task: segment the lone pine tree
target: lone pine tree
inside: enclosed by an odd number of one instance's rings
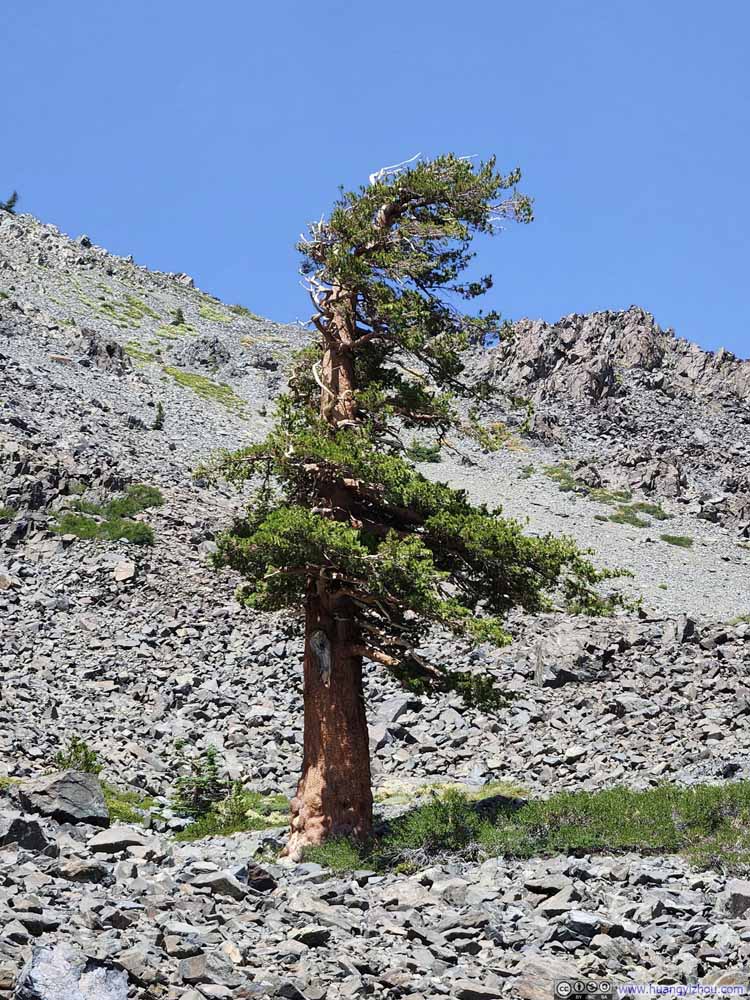
[[[475,299],[491,287],[490,277],[464,281],[473,234],[494,232],[503,221],[531,221],[531,201],[515,190],[521,173],[499,174],[492,159],[478,166],[453,154],[377,172],[359,191],[341,194],[329,217],[313,224],[299,245],[307,286],[314,303],[314,342],[295,357],[286,394],[279,400],[275,425],[265,441],[219,457],[217,471],[231,481],[255,480],[257,490],[245,513],[219,541],[217,563],[238,569],[247,581],[238,596],[257,610],[305,609],[303,770],[292,806],[288,854],[299,859],[306,848],[336,835],[367,839],[373,824],[368,732],[363,691],[363,658],[383,665],[411,689],[458,690],[470,700],[494,696],[491,681],[425,661],[416,651],[429,629],[437,625],[477,641],[508,642],[502,618],[511,606],[542,610],[555,599],[597,612],[605,607],[594,586],[611,573],[597,571],[569,538],[527,536],[518,522],[469,501],[465,492],[425,479],[409,461],[401,437],[404,430],[431,428],[439,440],[459,422],[458,397],[473,394],[462,380],[464,350],[502,330],[497,313],[469,316],[455,309],[451,301]]]

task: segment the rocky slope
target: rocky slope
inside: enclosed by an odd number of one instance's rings
[[[304,341],[304,331],[267,322],[198,291],[186,275],[156,274],[24,216],[0,215],[0,775],[27,782],[50,770],[56,750],[75,732],[102,754],[105,778],[156,798],[150,830],[131,827],[104,840],[90,823],[39,813],[12,785],[0,807],[0,990],[10,991],[33,946],[70,941],[95,960],[126,971],[132,997],[474,997],[550,995],[545,982],[570,970],[627,981],[708,981],[748,963],[750,892],[718,873],[693,871],[682,858],[556,858],[513,864],[451,860],[415,875],[332,878],[317,866],[267,866],[274,883],[253,881],[252,854],[280,832],[178,844],[168,804],[177,765],[175,740],[219,747],[230,776],[259,791],[291,792],[300,763],[299,628],[286,617],[249,615],[234,603],[232,575],[216,575],[207,563],[215,535],[241,501],[230,490],[208,488],[192,475],[202,457],[262,434],[291,350]],[[530,521],[529,530],[565,532],[592,546],[600,563],[624,565],[634,576],[620,585],[644,601],[640,612],[592,622],[560,615],[512,622],[518,639],[508,649],[470,651],[436,634],[430,654],[487,665],[512,698],[506,711],[492,717],[449,698],[407,698],[374,666],[367,676],[376,787],[403,800],[429,783],[510,781],[535,794],[624,783],[644,788],[666,778],[685,784],[749,776],[750,624],[737,620],[750,612],[750,366],[723,353],[711,355],[662,331],[639,309],[541,323],[520,322],[512,339],[472,359],[472,377],[492,380],[500,395],[484,416],[505,442],[495,454],[461,441],[462,459],[448,455],[423,470]],[[134,482],[157,486],[166,501],[136,516],[154,529],[154,547],[80,539],[50,529],[80,498],[102,504]]]

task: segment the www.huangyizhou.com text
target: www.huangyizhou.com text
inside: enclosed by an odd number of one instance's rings
[[[640,984],[618,984],[615,988],[620,998],[629,996],[640,997],[723,997],[750,996],[750,987],[742,984],[711,985],[703,984],[673,984],[644,983]]]

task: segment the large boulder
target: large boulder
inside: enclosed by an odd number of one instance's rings
[[[559,687],[570,682],[580,682],[598,676],[609,657],[606,650],[602,649],[587,630],[570,623],[564,623],[550,631],[548,635],[541,639],[536,648],[535,681],[537,685],[547,687]]]
[[[15,1000],[127,1000],[128,990],[128,977],[124,971],[102,962],[87,957],[68,944],[60,943],[53,948],[45,947],[35,948],[16,985]]]
[[[105,827],[109,826],[109,814],[100,782],[94,775],[80,771],[68,770],[47,775],[29,782],[19,789],[18,796],[25,811],[36,813],[54,819],[59,822],[84,823]]]

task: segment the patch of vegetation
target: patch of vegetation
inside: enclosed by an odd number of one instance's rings
[[[178,324],[173,321],[170,323],[159,326],[156,331],[156,336],[160,339],[174,340],[186,336],[190,335],[196,332],[194,327],[188,323]]]
[[[0,776],[0,791],[5,790],[14,786],[20,783],[20,779],[3,776]]]
[[[52,529],[58,534],[70,534],[82,539],[125,540],[134,544],[152,545],[154,540],[153,530],[149,525],[131,519],[137,514],[147,509],[164,504],[163,496],[158,488],[140,484],[128,488],[125,493],[103,505],[82,499],[75,502],[75,510],[59,515]]]
[[[147,317],[159,320],[160,316],[144,302],[143,302],[133,295],[125,294],[125,306],[120,308],[122,315],[137,322]]]
[[[185,741],[178,741],[175,747],[178,753],[178,767],[188,768],[188,773],[179,777],[176,781],[172,807],[180,814],[190,816],[202,816],[209,812],[213,806],[225,798],[228,790],[227,781],[220,776],[223,766],[217,750],[214,746],[210,746],[192,757],[188,756]]]
[[[217,402],[228,410],[240,416],[245,416],[245,402],[237,396],[229,385],[215,382],[203,376],[187,372],[177,368],[165,366],[164,371],[169,375],[180,385],[193,391],[201,398]]]
[[[632,494],[627,490],[612,490],[605,488],[589,488],[582,484],[578,484],[582,491],[593,501],[609,505],[616,505],[625,504],[632,499]]]
[[[643,854],[683,852],[698,865],[740,868],[750,863],[750,782],[696,786],[688,788],[666,785],[640,792],[619,787],[597,792],[561,792],[546,800],[525,801],[519,798],[492,795],[473,800],[454,789],[388,823],[383,833],[363,847],[340,840],[309,850],[305,857],[341,871],[365,867],[383,871],[405,864],[430,864],[430,859],[446,853],[477,857],[494,856],[524,858],[562,854],[636,852]]]
[[[14,190],[6,201],[0,202],[0,210],[5,211],[11,214],[15,214],[15,210],[19,197],[18,192]]]
[[[694,542],[693,538],[689,536],[666,534],[661,534],[660,536],[661,540],[671,545],[686,548],[690,548],[693,546]]]
[[[99,754],[77,735],[72,735],[69,740],[68,744],[55,755],[54,762],[57,768],[61,770],[75,770],[98,775],[101,771],[103,766],[100,760]]]
[[[0,505],[0,522],[13,519],[17,512],[13,507],[6,505]]]
[[[534,464],[529,464],[522,467],[519,474],[519,479],[528,479],[534,474],[536,470]]]
[[[729,621],[728,625],[750,624],[750,614],[744,614],[736,617]]]
[[[227,796],[216,804],[177,835],[176,839],[182,841],[191,841],[210,836],[230,836],[236,833],[254,831],[284,825],[288,822],[289,802],[285,795],[265,795],[244,789],[241,782],[235,782]]]
[[[668,588],[667,584],[661,583],[659,585],[658,583],[658,588],[666,591]]]
[[[260,321],[262,318],[242,305],[238,304],[234,304],[229,306],[228,307],[229,311],[234,314],[242,317]]]
[[[202,302],[199,308],[199,314],[202,319],[213,322],[226,323],[231,322],[232,317],[208,302]]]
[[[155,803],[154,799],[132,791],[124,790],[104,781],[102,787],[111,822],[116,823],[125,823],[138,824],[143,822],[146,813],[154,807]]]
[[[195,755],[189,756],[184,742],[180,741],[175,745],[179,756],[179,766],[188,771],[176,780],[172,807],[179,814],[193,818],[193,822],[176,836],[179,840],[188,841],[210,836],[228,836],[237,832],[263,829],[285,823],[287,819],[288,799],[278,795],[266,796],[244,789],[241,782],[235,782],[230,786],[222,776],[224,766],[215,747],[209,746]]]
[[[567,463],[560,463],[552,466],[545,466],[543,470],[545,475],[557,484],[559,489],[563,492],[569,492],[581,490],[582,486],[575,478],[570,467]]]
[[[157,401],[155,415],[152,427],[153,430],[162,430],[164,426],[165,416],[165,411],[163,403],[161,401]]]
[[[413,462],[417,463],[421,462],[426,463],[439,463],[441,460],[441,450],[439,445],[415,441],[407,449],[407,457]]]
[[[617,512],[609,516],[608,520],[615,523],[628,525],[633,527],[642,528],[648,527],[651,522],[646,519],[639,517],[632,507],[622,505],[618,507]]]
[[[126,354],[134,360],[145,363],[153,362],[156,358],[155,354],[144,349],[137,342],[129,341],[124,348]]]
[[[663,510],[660,505],[647,502],[637,502],[630,505],[632,510],[649,515],[656,520],[666,520],[671,517]]]
[[[10,298],[9,294],[3,291],[0,291],[0,300],[5,300]]]
[[[517,446],[518,443],[506,425],[500,421],[493,422],[486,426],[473,420],[471,427],[472,436],[484,450],[492,452],[497,451],[504,447]]]

